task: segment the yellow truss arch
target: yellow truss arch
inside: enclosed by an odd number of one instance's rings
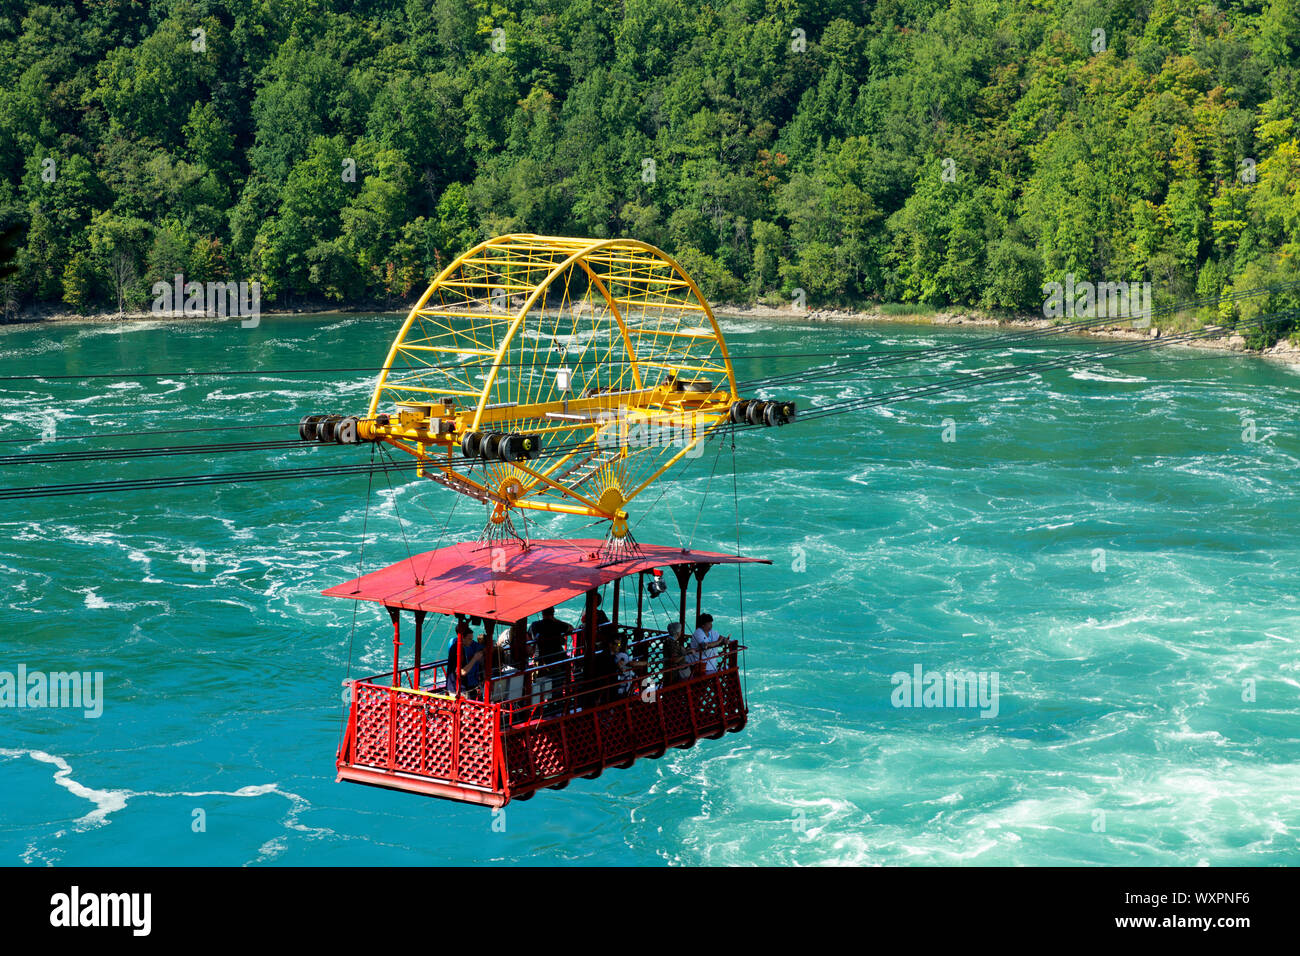
[[[422,460],[421,472],[459,491],[497,504],[498,521],[513,507],[609,518],[617,535],[626,531],[625,505],[682,458],[698,454],[707,436],[724,422],[739,396],[729,353],[716,317],[695,282],[673,258],[648,243],[627,239],[587,239],[517,234],[492,238],[463,253],[441,271],[409,313],[389,351],[359,431],[363,438],[388,442]],[[508,437],[513,455],[499,454]]]

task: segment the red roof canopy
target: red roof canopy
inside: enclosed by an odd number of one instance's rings
[[[525,550],[519,543],[491,545],[463,543],[427,552],[326,590],[323,595],[378,602],[391,607],[448,614],[457,613],[503,622],[517,621],[627,575],[676,564],[693,563],[708,564],[771,563],[767,560],[728,554],[693,551],[671,546],[638,545],[639,553],[608,565],[601,556],[604,539],[532,541]]]

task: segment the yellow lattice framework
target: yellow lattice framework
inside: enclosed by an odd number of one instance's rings
[[[627,533],[625,506],[682,458],[699,454],[709,433],[723,424],[739,396],[724,338],[704,295],[675,260],[649,244],[627,239],[585,239],[524,235],[491,238],[461,255],[441,272],[409,314],[389,352],[364,419],[357,422],[358,439],[384,441],[421,459],[421,472],[456,490],[496,505],[493,520],[502,521],[513,507],[609,519],[616,538]]]

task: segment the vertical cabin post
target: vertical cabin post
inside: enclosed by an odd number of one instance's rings
[[[637,604],[636,635],[639,640],[642,637],[643,621],[643,602],[644,582],[645,572],[643,571],[638,573],[637,586]]]
[[[593,588],[586,592],[586,618],[583,675],[584,682],[590,687],[594,681],[597,622],[597,590]],[[584,698],[583,707],[588,706],[588,701]]]
[[[711,567],[711,565],[704,563],[697,563],[694,569],[694,573],[697,582],[696,593],[696,617],[697,623],[702,611],[702,579]]]
[[[692,568],[692,564],[678,564],[672,566],[678,580],[680,589],[679,622],[682,632],[683,641],[687,637],[688,633],[686,629],[687,599],[687,590]]]
[[[425,616],[427,612],[423,610],[416,610],[414,614],[415,620],[415,640],[414,653],[413,688],[418,690],[420,686],[420,671],[422,655],[422,628]]]
[[[613,583],[613,605],[611,617],[612,624],[617,627],[619,623],[620,597],[620,591],[621,579],[616,579]]]
[[[484,670],[483,697],[484,702],[491,702],[491,681],[494,663],[493,654],[495,646],[493,639],[496,621],[483,619],[484,631],[483,666]]]
[[[398,672],[399,666],[400,642],[400,609],[392,606],[387,606],[393,625],[393,671],[392,686],[397,687],[399,683],[399,676]]]
[[[460,627],[462,623],[462,619],[458,616],[454,639],[456,651],[455,680],[455,694],[458,700],[461,694],[461,680],[462,676],[461,671],[464,665],[463,658],[462,643],[460,639]],[[466,627],[470,627],[466,619],[464,623]]]

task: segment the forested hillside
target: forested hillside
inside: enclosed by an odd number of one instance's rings
[[[6,308],[60,302],[80,311],[148,306],[151,284],[179,272],[200,281],[227,278],[263,282],[264,302],[407,302],[440,266],[479,238],[511,231],[642,238],[674,254],[718,300],[782,299],[803,288],[810,303],[874,299],[1037,311],[1044,283],[1071,273],[1094,280],[1148,280],[1165,300],[1291,279],[1300,243],[1300,0],[1198,4],[1177,0],[822,0],[737,0],[522,0],[508,4],[438,0],[87,0],[35,5],[5,1],[0,21],[0,225],[18,226]]]

